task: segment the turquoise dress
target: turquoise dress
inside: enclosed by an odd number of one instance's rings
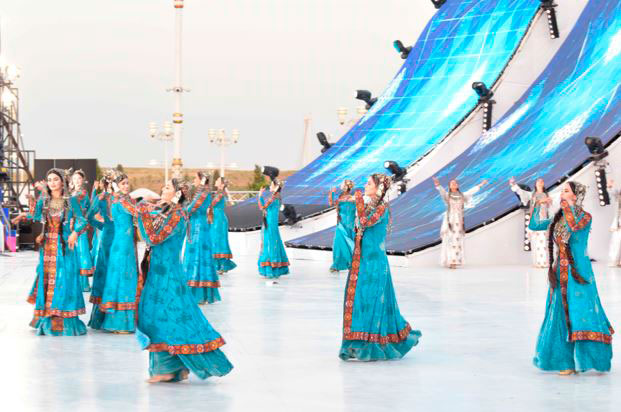
[[[114,226],[114,235],[110,250],[103,292],[98,309],[105,314],[100,328],[108,331],[119,332],[134,332],[136,325],[135,321],[136,315],[139,274],[136,250],[136,244],[134,220],[135,212],[135,203],[128,195],[114,194],[111,199],[110,212]]]
[[[215,266],[217,271],[222,273],[227,272],[235,268],[236,264],[232,261],[233,256],[230,248],[228,235],[229,229],[228,219],[225,212],[226,202],[226,198],[222,192],[216,192],[212,201],[210,213],[212,215],[211,219],[210,228],[212,247],[212,251],[215,262]]]
[[[394,291],[389,264],[385,249],[385,242],[387,227],[390,218],[385,203],[366,213],[362,195],[358,190],[356,194],[356,204],[358,217],[356,241],[352,264],[346,283],[343,322],[343,339],[339,355],[342,360],[355,359],[363,361],[385,360],[402,358],[419,340],[422,332],[412,329],[409,323],[401,316]]]
[[[280,194],[273,194],[265,204],[261,197],[258,198],[259,206],[263,211],[263,223],[261,231],[262,242],[258,263],[259,274],[267,278],[276,278],[289,273],[288,267],[290,264],[286,254],[285,248],[280,236],[279,228],[278,224],[280,207],[281,203]]]
[[[219,347],[225,344],[223,338],[209,323],[198,306],[187,282],[187,277],[181,269],[181,249],[186,232],[186,214],[178,205],[168,214],[162,224],[158,224],[149,212],[147,206],[142,203],[138,205],[138,224],[140,232],[150,248],[148,258],[150,262],[140,300],[137,337],[143,349],[149,350],[149,375],[175,374],[177,381],[182,371],[189,370],[202,379],[212,376],[223,376],[230,372],[233,367]]]
[[[537,341],[534,363],[536,367],[546,371],[579,370],[584,371],[592,369],[602,372],[609,371],[611,367],[613,329],[607,318],[600,301],[590,259],[587,255],[587,246],[592,216],[578,207],[569,206],[563,201],[562,206],[563,215],[557,224],[557,228],[564,228],[564,230],[554,230],[554,241],[558,248],[556,260],[556,287],[550,287],[546,304],[545,315]],[[538,229],[545,229],[550,225],[551,219],[530,223]]]
[[[211,203],[211,194],[205,189],[198,192],[186,208],[190,221],[190,233],[186,239],[183,260],[183,267],[192,293],[199,304],[210,303],[214,303],[221,300],[219,292],[220,283],[216,272],[214,259],[212,255],[211,246],[210,226],[207,219],[207,211]]]
[[[79,319],[79,315],[85,313],[85,306],[78,274],[76,248],[71,250],[68,245],[68,239],[73,229],[78,233],[86,224],[86,220],[81,214],[77,200],[73,197],[69,199],[69,207],[55,210],[47,206],[46,196],[41,196],[36,203],[35,210],[30,211],[29,219],[44,223],[44,239],[39,251],[39,261],[36,278],[28,298],[28,302],[35,305],[34,316],[30,326],[35,327],[37,335],[66,336],[86,335],[86,325]]]
[[[92,260],[90,244],[88,234],[89,225],[87,224],[78,234],[78,239],[76,245],[76,252],[79,264],[79,268],[80,280],[83,292],[88,292],[92,289],[89,284],[89,277],[93,275],[94,271],[94,265]],[[86,217],[90,208],[90,200],[88,196],[88,192],[84,189],[81,189],[80,191],[74,194],[80,207],[81,214]]]
[[[106,280],[110,252],[114,236],[114,223],[111,218],[109,209],[111,195],[103,192],[102,194],[93,196],[88,216],[88,221],[98,232],[98,244],[97,255],[94,259],[95,265],[95,271],[93,277],[93,283],[90,297],[90,301],[93,305],[88,326],[94,329],[102,329],[102,325],[104,320],[104,313],[98,309],[101,303]],[[104,219],[103,223],[94,218],[96,214],[100,214]]]
[[[351,267],[352,258],[354,247],[354,241],[355,235],[354,231],[355,221],[355,204],[351,196],[342,196],[342,194],[336,202],[337,216],[337,224],[333,244],[333,262],[330,269],[334,271],[349,270]]]

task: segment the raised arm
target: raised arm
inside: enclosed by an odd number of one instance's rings
[[[532,192],[523,189],[517,184],[516,183],[514,178],[512,177],[509,182],[511,190],[517,194],[520,199],[520,201],[524,206],[528,205],[532,195]]]
[[[142,236],[146,243],[150,246],[160,244],[169,238],[179,223],[185,221],[185,217],[180,208],[177,208],[168,215],[159,229],[155,229],[154,224],[154,218],[149,208],[143,204],[139,204],[138,209],[138,226]]]
[[[589,213],[582,210],[576,214],[574,209],[573,211],[566,201],[561,201],[561,208],[565,217],[567,224],[569,228],[572,232],[577,232],[583,230],[589,226],[593,217]]]

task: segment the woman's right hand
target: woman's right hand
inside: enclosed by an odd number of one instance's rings
[[[21,212],[14,218],[11,221],[12,224],[15,225],[27,217],[27,214],[23,212]]]
[[[514,177],[512,176],[509,180],[509,184],[512,185],[516,184],[514,183],[516,182]]]
[[[43,241],[44,237],[43,233],[41,234],[40,234],[36,237],[35,241],[37,245],[41,245]]]
[[[433,176],[432,179],[434,183],[434,184],[436,187],[441,185],[440,184],[440,183],[437,177]]]

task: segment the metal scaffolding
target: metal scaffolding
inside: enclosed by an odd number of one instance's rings
[[[28,205],[28,195],[32,194],[34,181],[33,172],[35,152],[31,150],[24,150],[23,139],[21,134],[19,118],[19,92],[14,82],[15,75],[11,73],[9,69],[0,67],[0,201],[1,207],[13,213],[17,211],[24,211]]]

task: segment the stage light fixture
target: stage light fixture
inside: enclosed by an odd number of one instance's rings
[[[364,101],[366,104],[366,110],[368,110],[377,102],[377,98],[373,97],[372,96],[371,92],[367,90],[357,90],[356,99]]]
[[[289,204],[285,204],[281,206],[281,211],[283,214],[285,218],[284,223],[288,225],[293,225],[298,222],[300,218],[296,211],[294,206]]]
[[[406,193],[408,179],[404,179],[407,174],[407,169],[400,167],[397,162],[393,161],[384,161],[384,167],[392,173],[393,177],[393,181],[396,185],[400,194]]]
[[[483,130],[486,131],[490,129],[492,125],[493,105],[497,102],[491,98],[495,94],[482,82],[475,82],[471,84],[473,89],[477,94],[478,98],[478,102],[483,108]]]
[[[604,146],[600,138],[596,137],[585,137],[585,143],[591,155],[591,160],[595,161],[599,161],[603,159],[608,156],[608,152],[606,151]]]
[[[384,164],[385,169],[389,170],[393,175],[393,181],[396,182],[403,180],[407,173],[406,169],[399,166],[397,162],[393,161],[385,161]]]
[[[558,5],[552,0],[541,0],[541,6],[542,10],[546,13],[547,17],[548,25],[550,36],[550,38],[555,39],[560,37],[560,33],[559,31],[557,18],[555,9]]]
[[[262,174],[270,178],[271,181],[273,181],[278,177],[279,173],[279,169],[275,167],[269,166],[263,166],[261,170]]]
[[[433,4],[436,9],[440,9],[446,2],[448,0],[431,0]]]
[[[316,135],[319,142],[322,146],[321,153],[323,153],[329,149],[332,145],[328,140],[326,134],[323,132],[318,132]]]
[[[408,56],[412,49],[411,45],[410,47],[405,47],[403,43],[399,40],[395,40],[393,43],[394,48],[401,54],[401,58],[406,60]]]
[[[600,206],[605,206],[610,204],[610,195],[608,191],[608,187],[607,176],[605,167],[602,166],[597,168],[595,172],[597,189],[598,189],[598,194]]]

